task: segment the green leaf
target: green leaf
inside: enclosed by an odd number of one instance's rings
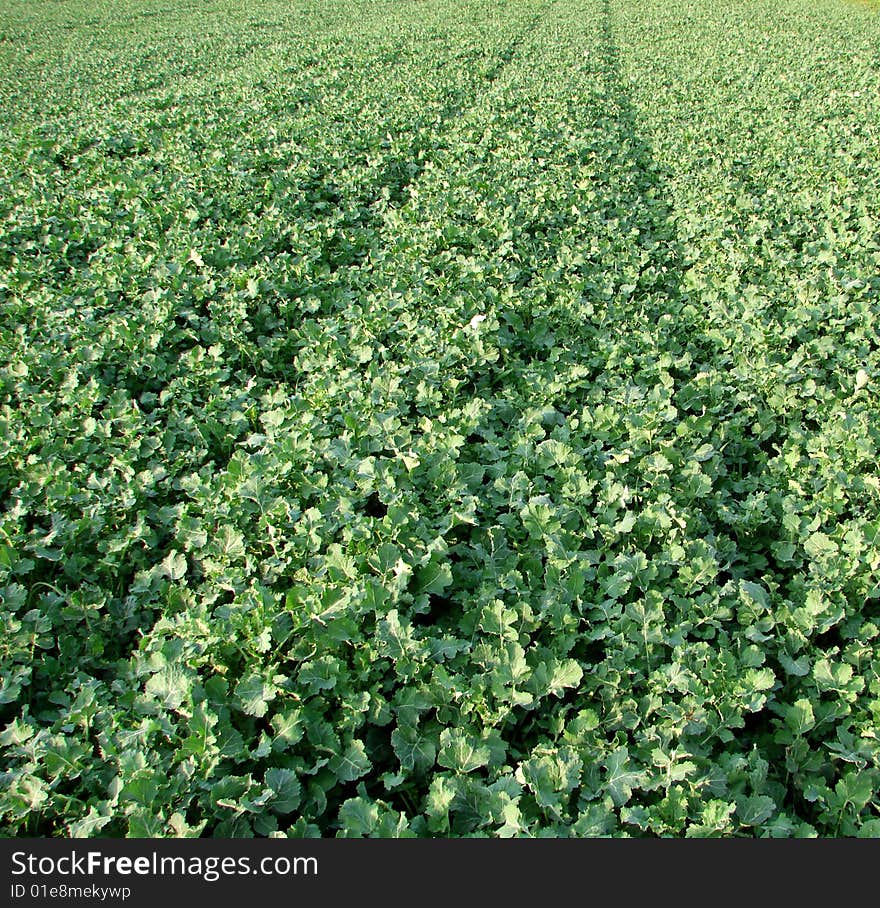
[[[863,772],[849,772],[835,785],[835,792],[841,803],[853,806],[857,810],[861,810],[877,796],[879,779],[877,772],[865,771]]]
[[[604,765],[606,770],[605,787],[615,806],[619,807],[627,803],[632,796],[634,788],[640,787],[644,779],[644,773],[633,766],[630,760],[628,747],[622,746],[613,751],[606,759]]]
[[[785,670],[787,674],[797,677],[802,677],[808,674],[810,670],[810,661],[808,656],[804,655],[794,659],[781,652],[778,657],[780,663]]]
[[[444,775],[435,775],[430,784],[426,800],[426,811],[429,818],[429,826],[433,832],[445,831],[448,825],[448,813],[455,799],[457,792],[457,787],[454,780]]]
[[[305,732],[305,728],[301,718],[302,714],[301,709],[293,708],[272,716],[271,725],[275,733],[278,749],[285,749],[293,746],[301,740]]]
[[[301,784],[295,772],[285,768],[269,768],[265,774],[265,783],[272,793],[271,808],[276,814],[287,814],[293,812],[301,805]]]
[[[145,692],[151,697],[159,701],[163,707],[173,710],[179,708],[191,696],[191,679],[177,665],[172,663],[154,674],[149,678],[145,686]]]
[[[776,803],[772,798],[762,795],[757,795],[737,800],[737,814],[742,824],[746,826],[759,826],[770,818],[776,810]]]
[[[456,772],[465,774],[487,765],[490,759],[490,749],[472,736],[462,731],[445,728],[441,734],[440,739],[440,750],[436,761],[441,765]]]
[[[578,688],[583,678],[583,671],[576,661],[571,659],[556,664],[553,668],[549,683],[549,691],[558,697],[562,697],[564,690],[570,688]]]
[[[162,562],[162,569],[164,574],[172,581],[176,581],[184,577],[187,571],[187,560],[184,554],[177,552],[170,552]]]
[[[419,645],[413,635],[411,625],[400,620],[398,609],[391,609],[386,617],[378,623],[376,636],[386,654],[395,661],[408,656],[414,656],[419,650]]]
[[[334,658],[329,656],[325,656],[316,660],[303,663],[298,674],[298,682],[314,693],[333,689],[337,683],[339,667],[338,661]]]
[[[391,743],[404,771],[420,773],[433,766],[436,755],[436,747],[434,743],[428,736],[424,735],[414,726],[403,724],[393,731],[391,737]]]
[[[506,608],[501,600],[496,599],[484,606],[480,615],[479,627],[487,634],[507,640],[518,640],[518,634],[516,627],[519,617],[515,610]]]
[[[578,687],[583,679],[583,671],[576,660],[570,659],[560,661],[552,657],[548,662],[540,662],[529,681],[528,688],[539,696],[552,694],[558,697],[562,697],[566,689]]]
[[[67,827],[71,838],[90,838],[94,837],[107,825],[113,820],[113,816],[108,814],[104,815],[97,812],[94,806],[91,806],[85,817],[73,822]]]
[[[815,726],[815,718],[812,705],[809,700],[802,698],[786,708],[784,717],[787,727],[796,735],[800,735],[804,734]]]
[[[13,718],[0,734],[0,746],[7,747],[11,747],[23,743],[33,737],[35,728],[18,718]]]
[[[427,565],[415,572],[416,584],[415,590],[417,594],[441,594],[452,582],[452,575],[450,566],[446,563],[439,563],[433,560]]]
[[[746,601],[755,606],[762,611],[768,608],[769,604],[768,593],[764,587],[754,582],[740,580],[739,587],[741,595]]]
[[[839,550],[837,543],[824,533],[820,532],[814,532],[804,543],[804,551],[811,558],[818,560],[822,560],[836,556]]]
[[[565,748],[543,754],[536,755],[521,764],[517,771],[517,779],[529,787],[540,807],[563,809],[563,803],[568,794],[579,784],[582,761],[572,748]]]
[[[632,574],[628,571],[620,571],[611,575],[603,581],[603,593],[610,599],[616,600],[622,598],[630,588],[632,580]]]
[[[750,690],[763,691],[773,688],[776,682],[776,678],[772,669],[766,668],[761,669],[750,669],[745,672],[745,681]]]
[[[348,837],[367,837],[373,834],[379,822],[379,806],[365,797],[361,796],[346,800],[339,809],[338,820],[341,832]]]
[[[353,740],[345,749],[343,753],[335,755],[329,762],[329,768],[341,782],[351,782],[367,774],[372,769],[372,764],[367,756],[364,744],[358,740]]]
[[[275,688],[266,683],[264,679],[257,675],[251,675],[238,683],[235,688],[235,694],[240,707],[245,714],[257,717],[261,717],[265,715],[268,709],[268,703],[272,701],[276,694]]]

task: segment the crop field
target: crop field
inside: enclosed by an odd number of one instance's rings
[[[880,837],[880,6],[842,0],[0,0],[0,834],[7,836]]]

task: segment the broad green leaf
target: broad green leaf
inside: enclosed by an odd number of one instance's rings
[[[367,756],[364,744],[358,740],[354,740],[347,746],[343,752],[333,757],[328,764],[330,769],[341,782],[351,782],[367,774],[373,766]]]
[[[416,572],[416,594],[441,594],[452,582],[451,570],[449,564],[432,561],[427,565]]]
[[[838,554],[838,546],[831,538],[824,533],[820,532],[814,532],[804,543],[804,550],[810,558],[819,559],[823,559],[833,557]]]
[[[737,814],[741,823],[746,826],[759,826],[769,819],[777,809],[776,804],[772,798],[762,795],[757,795],[737,800]]]
[[[162,561],[162,568],[164,573],[170,580],[175,581],[184,577],[187,571],[187,560],[184,554],[177,552],[172,552]]]
[[[802,735],[814,727],[815,723],[815,718],[812,706],[809,700],[802,698],[786,708],[785,717],[786,724],[795,735]]]
[[[361,796],[349,799],[342,804],[339,810],[338,821],[342,834],[348,837],[365,837],[373,835],[379,822],[379,806],[365,797]]]
[[[439,765],[450,769],[458,773],[469,773],[488,764],[490,759],[490,752],[489,748],[465,732],[455,730],[447,728],[442,731],[440,738],[440,748],[437,760]]]
[[[268,703],[274,699],[276,693],[275,688],[266,683],[264,679],[256,675],[251,675],[238,683],[235,688],[235,694],[242,711],[251,716],[261,717],[265,715],[268,709]]]
[[[265,778],[265,783],[272,793],[271,807],[274,812],[280,814],[287,814],[293,812],[299,807],[301,800],[301,785],[296,773],[289,769],[281,768],[271,768],[266,771]]]
[[[393,730],[391,737],[391,742],[403,770],[410,772],[422,772],[430,768],[434,763],[436,755],[436,747],[434,742],[415,727],[404,724]]]
[[[634,789],[641,786],[645,775],[631,763],[628,747],[618,747],[606,759],[604,763],[606,772],[605,781],[605,787],[615,806],[619,807],[628,802],[632,796]]]

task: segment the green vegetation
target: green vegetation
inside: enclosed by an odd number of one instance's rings
[[[0,0],[0,680],[0,830],[4,835],[199,836],[880,836],[880,345],[880,19],[869,5],[820,0],[263,0]]]

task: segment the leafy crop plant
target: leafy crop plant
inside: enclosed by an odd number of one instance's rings
[[[840,0],[422,0],[317,0],[187,3],[176,0],[0,0],[0,680],[0,831],[7,836],[823,837],[880,835],[880,654],[880,352],[880,20],[872,7]]]

